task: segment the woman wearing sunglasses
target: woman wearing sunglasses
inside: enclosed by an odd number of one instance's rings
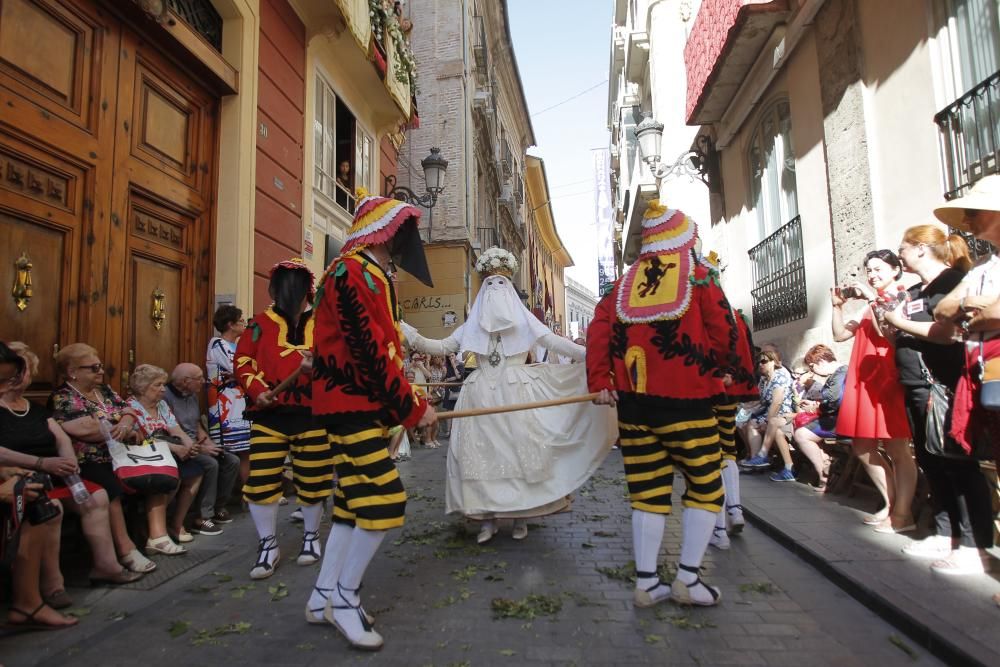
[[[138,441],[138,418],[135,411],[108,385],[104,383],[104,368],[95,348],[83,343],[74,343],[61,349],[55,357],[57,375],[63,382],[51,396],[53,416],[70,437],[80,465],[80,476],[103,487],[109,498],[109,515],[113,540],[122,565],[132,572],[148,573],[157,566],[140,552],[128,534],[121,501],[124,491],[113,471],[110,454],[100,430],[100,420],[105,419],[110,423],[112,436],[119,441]]]

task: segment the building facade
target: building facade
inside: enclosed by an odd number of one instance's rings
[[[362,163],[372,185],[394,162],[383,141],[411,121],[410,67],[390,37],[377,38],[365,0],[167,0],[162,3],[92,0],[1,0],[0,5],[0,95],[5,113],[0,128],[0,248],[10,256],[0,264],[0,278],[19,298],[4,299],[0,339],[25,341],[38,352],[42,364],[34,390],[46,391],[53,377],[52,352],[78,340],[96,346],[106,366],[106,380],[121,390],[136,364],[151,363],[170,369],[180,360],[200,361],[212,332],[211,317],[217,303],[235,303],[248,314],[267,306],[266,275],[273,262],[304,253],[321,269],[329,218],[320,218],[321,239],[313,233],[315,183],[314,146],[329,139],[337,151],[352,150],[351,166]],[[327,116],[317,111],[317,77],[322,75],[357,120],[351,134],[342,113],[329,116],[338,131],[327,133]],[[394,75],[402,61],[406,76]]]
[[[683,211],[698,223],[703,234],[710,226],[710,198],[706,164],[702,157],[708,146],[699,128],[688,126],[680,103],[685,75],[684,46],[693,21],[691,3],[686,0],[613,0],[614,14],[609,74],[608,125],[611,135],[610,154],[612,189],[616,220],[615,238],[619,246],[618,271],[635,260],[641,236],[641,221],[649,201],[656,199]],[[663,125],[658,161],[652,163],[640,151],[635,129],[647,118]],[[659,165],[666,165],[658,174],[655,168]]]
[[[425,191],[420,162],[435,146],[449,162],[446,187],[433,208],[426,209],[421,225],[435,286],[431,289],[402,274],[398,283],[406,320],[432,336],[442,336],[463,321],[480,283],[474,268],[479,252],[495,245],[507,249],[522,261],[515,283],[525,299],[529,283],[524,179],[526,149],[535,142],[511,40],[506,1],[438,2],[434,0],[413,0],[405,7],[419,34],[412,41],[414,57],[421,65],[421,82],[416,100],[422,112],[420,128],[410,131],[399,155],[398,183],[420,194]]]
[[[565,301],[565,308],[568,323],[565,332],[570,338],[586,337],[586,331],[593,318],[598,299],[598,297],[583,284],[570,278],[566,280]]]
[[[687,92],[685,114],[688,123],[710,137],[719,156],[721,196],[712,198],[710,239],[723,259],[723,279],[731,301],[752,316],[756,341],[775,341],[789,357],[799,356],[810,344],[831,340],[829,288],[864,276],[860,261],[873,248],[897,248],[906,227],[935,222],[931,210],[945,198],[959,195],[976,179],[996,171],[1000,121],[995,111],[1000,91],[1000,4],[995,0],[776,1],[706,0],[695,6],[696,14],[685,48]]]
[[[538,157],[527,154],[525,175],[526,193],[525,205],[527,238],[525,254],[526,271],[523,275],[528,294],[526,304],[536,315],[540,314],[545,323],[556,332],[565,332],[567,320],[565,306],[565,269],[574,264],[559,235],[554,220],[544,161]]]

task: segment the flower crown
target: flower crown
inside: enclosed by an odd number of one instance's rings
[[[518,267],[518,263],[513,254],[508,251],[498,247],[491,247],[484,251],[480,256],[476,263],[476,269],[484,279],[488,275],[500,274],[512,278]]]

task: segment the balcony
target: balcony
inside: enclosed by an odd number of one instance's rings
[[[688,125],[708,124],[720,120],[768,39],[773,29],[788,18],[791,12],[789,0],[703,0],[684,49],[684,58],[687,74],[687,93],[686,116]]]
[[[1000,172],[1000,70],[935,115],[934,120],[938,126],[941,161],[945,180],[945,198],[949,200],[962,196],[969,187],[982,177]],[[990,254],[992,249],[986,242],[973,239],[970,234],[962,234],[969,243],[974,256],[978,257]]]
[[[807,314],[807,297],[802,238],[801,218],[797,216],[749,251],[752,273],[753,285],[751,292],[753,303],[752,309],[754,330],[759,331],[804,318]]]
[[[484,18],[478,15],[473,17],[472,31],[473,39],[473,57],[476,65],[477,75],[480,79],[484,79],[488,78],[489,68],[489,53]]]

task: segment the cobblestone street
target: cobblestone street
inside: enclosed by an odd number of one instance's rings
[[[723,603],[713,610],[685,609],[666,603],[649,610],[633,610],[630,581],[631,533],[619,452],[613,451],[597,474],[577,493],[572,512],[535,521],[527,540],[515,543],[507,526],[485,547],[476,546],[472,527],[443,515],[444,450],[414,450],[414,459],[401,465],[410,496],[407,527],[390,534],[368,573],[363,597],[387,643],[379,655],[352,652],[331,626],[309,626],[303,620],[303,605],[318,570],[294,565],[302,529],[286,520],[293,506],[282,508],[280,524],[283,562],[272,579],[252,584],[248,576],[257,544],[248,515],[240,515],[221,537],[197,537],[193,552],[212,557],[150,590],[70,588],[81,623],[77,630],[21,635],[0,640],[0,656],[7,667],[42,665],[314,665],[369,663],[400,665],[634,664],[707,665],[924,665],[941,663],[751,525],[728,552],[709,551],[705,578],[722,589]],[[679,516],[670,519],[662,553],[669,568],[675,562],[680,540]]]

